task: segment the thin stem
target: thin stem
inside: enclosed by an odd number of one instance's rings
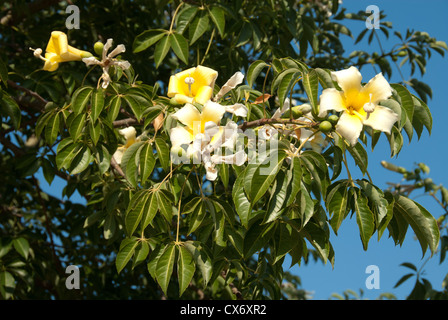
[[[208,53],[212,43],[215,33],[215,29],[216,31],[215,27],[212,32],[211,37],[209,41],[208,45],[206,49],[206,51],[202,59],[200,64],[202,65],[203,64]],[[199,55],[198,56],[199,58]]]
[[[176,9],[173,15],[172,20],[170,26],[169,32],[171,35],[172,31],[174,24],[175,19],[180,8],[181,8],[184,3],[185,2],[181,2]]]
[[[343,156],[343,160],[345,167],[347,171],[348,178],[353,188],[354,186],[355,188],[355,185],[350,172],[347,161],[346,154],[345,150],[344,149]]]
[[[180,223],[180,221],[181,209],[180,211],[181,206],[182,196],[184,188],[192,171],[192,169],[188,174],[184,182],[179,196],[178,211],[177,216],[178,214],[177,221],[176,239],[175,243],[178,244],[179,244]],[[194,165],[193,168],[195,167]]]
[[[273,65],[269,65],[268,70],[267,69],[263,84],[262,93],[263,101],[264,99],[265,93],[265,89],[268,75],[269,75],[270,70],[272,66]],[[263,116],[266,117],[266,111],[264,107],[263,110]]]

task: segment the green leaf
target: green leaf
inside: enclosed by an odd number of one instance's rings
[[[266,67],[270,65],[261,60],[257,60],[250,65],[248,69],[247,74],[246,76],[249,87],[253,87],[253,85],[256,79],[259,75],[262,70]]]
[[[205,288],[210,280],[212,276],[213,272],[213,265],[212,260],[209,254],[206,249],[200,242],[196,241],[187,241],[183,243],[183,244],[186,249],[190,252],[193,257],[196,266],[200,271],[202,275],[204,281],[203,286]]]
[[[89,166],[91,159],[91,153],[90,149],[86,146],[83,146],[79,153],[76,154],[76,155],[71,162],[68,170],[69,170],[70,174],[77,174],[83,172]]]
[[[104,107],[104,90],[101,88],[94,90],[91,96],[91,110],[90,117],[92,120],[92,122],[95,122],[102,111]]]
[[[136,249],[134,255],[133,269],[138,265],[144,261],[147,257],[149,253],[150,249],[149,244],[145,241],[140,241],[139,244]]]
[[[170,35],[170,43],[171,47],[178,58],[182,60],[185,64],[188,64],[189,49],[189,45],[187,41],[182,35],[177,33],[174,33]]]
[[[140,154],[141,149],[145,142],[140,141],[133,144],[128,148],[124,152],[121,163],[121,166],[125,174],[127,179],[131,185],[135,188],[137,185],[137,180],[139,164]]]
[[[145,192],[145,193],[141,198],[140,196],[136,205],[130,208],[133,208],[126,213],[125,222],[126,229],[129,236],[132,236],[138,225],[142,219],[145,214],[146,210],[146,204],[151,195],[150,193]]]
[[[354,210],[356,214],[356,219],[360,233],[360,235],[364,250],[367,250],[369,240],[373,234],[374,230],[374,216],[372,212],[368,206],[368,201],[366,197],[362,195],[358,194],[354,190],[353,194],[354,202],[353,200],[354,206]]]
[[[367,153],[361,143],[356,143],[356,145],[354,146],[348,146],[347,148],[350,153],[355,161],[356,165],[358,166],[363,174],[366,174],[368,165],[368,157]]]
[[[7,65],[0,57],[0,81],[2,81],[3,82],[5,86],[7,86],[8,76],[8,72]]]
[[[68,169],[68,168],[75,157],[83,148],[83,145],[79,143],[72,143],[62,148],[60,150],[58,145],[58,149],[56,157],[56,163],[58,170],[62,169],[63,168]]]
[[[21,111],[18,105],[6,92],[0,91],[0,115],[6,115],[10,117],[13,126],[17,129],[20,127],[21,117]],[[1,122],[1,117],[0,120]]]
[[[216,26],[221,37],[222,38],[224,37],[225,27],[225,14],[223,9],[219,7],[215,6],[214,6],[209,9],[209,15],[213,22]]]
[[[147,49],[148,48],[156,43],[162,38],[166,35],[167,30],[157,29],[153,29],[151,30],[147,30],[141,33],[134,39],[133,46],[133,52],[136,53],[140,52]]]
[[[176,18],[175,25],[176,23],[176,32],[182,34],[192,20],[195,16],[199,9],[199,7],[197,6],[192,6],[184,5],[184,7],[178,14]]]
[[[157,150],[158,157],[160,164],[165,171],[168,171],[170,166],[170,152],[169,147],[165,140],[163,138],[157,137],[155,140],[156,152]]]
[[[170,222],[172,218],[173,213],[173,209],[172,204],[173,204],[174,198],[172,194],[166,190],[162,189],[158,190],[160,191],[155,192],[156,197],[157,195],[157,200],[160,211],[167,221]]]
[[[1,271],[0,274],[0,293],[3,297],[6,301],[7,300],[13,297],[13,293],[16,285],[14,277],[7,271]]]
[[[154,53],[154,59],[156,67],[157,69],[161,63],[164,59],[168,52],[170,48],[171,41],[170,40],[171,35],[164,35],[161,39],[156,45]]]
[[[136,94],[127,94],[123,96],[123,98],[131,109],[137,120],[141,120],[144,111],[151,106],[150,102],[144,97]]]
[[[428,131],[429,134],[431,134],[433,121],[431,113],[428,107],[425,102],[418,98],[414,96],[413,95],[414,105],[414,115],[412,123],[416,131],[419,138],[421,137],[422,130],[423,130],[422,126],[425,126]]]
[[[23,238],[17,238],[12,241],[12,243],[15,249],[20,255],[26,259],[28,258],[30,247],[27,239]]]
[[[318,75],[315,70],[311,70],[311,71],[307,73],[303,73],[303,79],[302,81],[304,88],[309,100],[312,107],[312,111],[315,116],[319,113],[318,106],[319,106],[318,99],[318,89],[319,79]]]
[[[130,260],[134,254],[135,250],[137,247],[139,243],[137,238],[135,237],[131,237],[133,238],[127,238],[123,240],[120,246],[119,252],[117,254],[116,261],[115,261],[117,272],[120,273]]]
[[[101,134],[102,124],[99,120],[96,124],[91,121],[90,121],[88,125],[89,132],[91,140],[95,146],[96,146],[99,140]]]
[[[155,216],[158,210],[158,200],[156,196],[152,193],[151,193],[146,201],[145,209],[143,214],[142,221],[142,230],[145,230],[147,226],[151,223]]]
[[[115,121],[118,116],[120,110],[121,104],[121,97],[119,96],[114,96],[109,102],[108,110],[107,115],[107,119],[111,122]]]
[[[192,255],[189,250],[187,250],[184,246],[180,245],[178,247],[178,254],[177,267],[179,287],[179,296],[183,296],[182,295],[189,285],[194,275],[196,267],[195,262]]]
[[[407,88],[400,84],[391,84],[391,87],[396,90],[398,95],[400,98],[402,107],[405,111],[408,119],[412,122],[413,117],[414,113],[414,104],[411,93],[409,92]]]
[[[143,184],[148,178],[151,174],[154,168],[156,160],[155,161],[152,145],[148,143],[146,143],[142,148],[140,152],[140,167],[141,183]]]
[[[432,254],[434,254],[438,245],[440,237],[440,232],[435,218],[424,208],[419,204],[410,199],[400,195],[397,195],[395,199],[394,211],[398,211],[410,225],[414,231],[417,238],[421,246],[423,254],[424,255],[428,246],[430,249]]]
[[[45,139],[47,143],[47,144],[52,145],[56,140],[58,136],[58,134],[60,130],[60,120],[61,116],[60,112],[56,112],[49,120],[45,128]]]
[[[77,115],[83,112],[85,108],[94,89],[91,87],[81,87],[76,90],[73,94],[71,100],[71,108],[75,113]]]
[[[295,71],[295,69],[287,69],[287,70],[278,75],[274,81],[273,88],[278,84],[278,88],[277,92],[280,105],[282,107],[286,98],[287,98],[291,90],[293,90],[295,85],[297,84],[297,81],[302,74],[300,71]]]
[[[253,174],[250,187],[249,198],[253,204],[257,202],[266,192],[271,185],[275,178],[286,156],[285,152],[274,149],[269,151],[269,155],[267,157],[260,161],[260,164],[254,164],[255,168],[256,168]],[[252,166],[250,163],[247,170]]]
[[[233,186],[232,191],[232,197],[235,207],[237,213],[240,219],[243,226],[247,228],[250,214],[252,209],[251,203],[249,201],[245,193],[244,189],[245,173],[241,173],[237,178]],[[247,171],[247,168],[244,170]]]
[[[199,16],[196,16],[189,26],[189,44],[192,45],[206,32],[209,26],[209,16],[207,15],[202,11]]]
[[[173,270],[175,260],[176,252],[176,247],[174,243],[170,243],[165,246],[162,253],[157,261],[155,272],[156,279],[164,293],[167,294],[167,290]]]

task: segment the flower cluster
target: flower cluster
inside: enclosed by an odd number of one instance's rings
[[[216,96],[212,99],[214,84],[218,74],[215,70],[202,66],[195,67],[171,76],[168,89],[168,94],[177,104],[186,104],[172,115],[181,125],[170,129],[170,137],[172,145],[171,153],[173,162],[189,162],[191,158],[194,164],[203,163],[206,170],[206,179],[212,181],[216,179],[217,175],[216,165],[223,163],[241,165],[247,160],[247,156],[243,150],[228,154],[228,150],[234,151],[239,133],[237,124],[230,120],[223,126],[220,125],[225,113],[228,112],[243,117],[247,116],[247,108],[244,104],[222,105],[217,102],[227,93],[241,83],[244,77],[241,72],[235,73],[222,87]],[[222,154],[223,149],[227,151]]]

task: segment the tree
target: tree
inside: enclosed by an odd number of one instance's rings
[[[425,208],[405,195],[378,188],[368,170],[367,145],[374,149],[381,135],[388,138],[392,157],[401,152],[404,131],[409,141],[432,127],[432,118],[427,103],[432,94],[429,86],[416,78],[394,84],[387,82],[398,59],[411,67],[411,78],[415,72],[425,73],[426,61],[434,51],[443,56],[448,47],[425,32],[408,30],[404,36],[383,20],[379,29],[364,29],[355,40],[380,41],[379,30],[387,39],[392,31],[397,43],[390,51],[346,53],[338,37],[353,35],[343,21],[358,20],[363,24],[371,15],[365,12],[347,13],[338,1],[94,1],[75,1],[76,11],[65,10],[71,1],[35,1],[30,4],[20,1],[6,1],[2,7],[0,47],[1,105],[1,194],[0,293],[4,299],[46,298],[253,299],[307,298],[299,280],[282,269],[286,254],[298,265],[312,258],[333,264],[335,255],[330,237],[347,217],[355,216],[364,250],[376,231],[379,239],[386,230],[397,245],[402,243],[410,225],[424,252],[436,253],[440,236],[438,222]],[[87,202],[83,205],[57,199],[43,192],[36,176],[40,169],[49,185],[57,177],[65,180],[64,197],[78,192]],[[67,290],[65,268],[70,265],[82,266],[80,290]],[[366,84],[360,71],[368,65],[381,71]],[[352,158],[363,176],[356,179],[348,158]],[[76,12],[80,14],[80,29],[72,28]]]

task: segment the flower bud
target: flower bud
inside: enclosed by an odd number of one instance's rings
[[[104,45],[102,42],[99,41],[94,44],[94,50],[97,55],[102,56],[102,53]]]
[[[327,119],[332,125],[336,125],[339,119],[340,118],[336,115],[330,115]]]
[[[333,128],[332,124],[328,121],[324,120],[326,121],[322,121],[319,125],[319,130],[324,133],[326,133],[330,132]]]

